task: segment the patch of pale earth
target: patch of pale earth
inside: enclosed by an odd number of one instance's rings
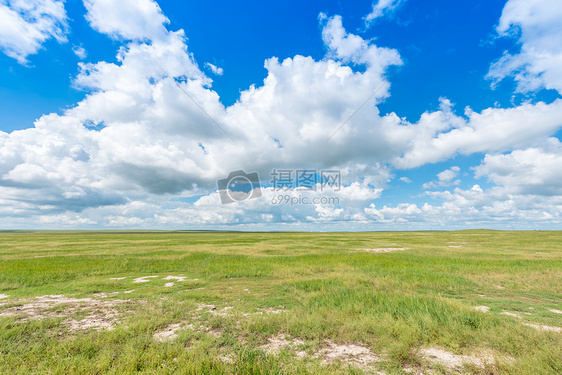
[[[208,310],[208,312],[212,312],[216,310],[216,306],[214,305],[202,304],[198,304],[198,306],[196,309],[196,311]]]
[[[325,347],[318,352],[314,357],[322,358],[324,364],[329,364],[338,361],[356,366],[364,370],[376,363],[382,361],[381,357],[375,354],[368,348],[360,345],[352,344],[337,344],[328,340]]]
[[[410,249],[406,247],[400,248],[396,247],[398,248],[369,248],[359,249],[357,250],[362,250],[370,252],[381,253],[386,253],[394,251],[402,251]]]
[[[557,314],[562,314],[562,311],[555,309],[549,309],[550,312]],[[1,299],[1,295],[0,297]]]
[[[256,313],[258,314],[277,314],[286,312],[285,310],[281,309],[276,309],[272,307],[268,307],[267,309],[262,309],[258,308],[259,312]]]
[[[457,355],[442,349],[436,348],[426,348],[420,350],[420,353],[423,358],[432,362],[436,362],[450,369],[457,369],[461,368],[466,364],[474,365],[480,367],[484,367],[488,363],[494,363],[494,357],[488,353],[483,353],[479,356]]]
[[[198,308],[197,306],[196,311],[201,311],[205,310],[210,313],[214,315],[221,316],[227,316],[228,314],[228,310],[232,309],[234,308],[230,306],[226,306],[220,310],[219,311],[215,305],[199,304],[198,303]]]
[[[532,324],[526,323],[522,323],[526,326],[528,326],[538,330],[562,333],[562,328],[558,327],[542,325]]]
[[[127,278],[128,277],[118,277],[114,278],[110,278],[110,280],[123,280]]]
[[[102,292],[98,293],[96,293],[92,294],[92,296],[100,298],[107,298],[109,296],[116,295],[120,293],[118,292],[110,292],[108,293]]]
[[[34,300],[23,300],[28,303],[4,309],[0,315],[9,316],[18,316],[20,322],[25,322],[31,319],[40,319],[48,317],[55,318],[65,318],[63,324],[67,326],[72,331],[82,330],[91,328],[100,329],[111,329],[114,324],[118,323],[118,313],[115,309],[116,306],[129,302],[128,300],[110,300],[102,301],[91,298],[70,298],[63,295],[48,295],[36,297]],[[78,312],[87,314],[87,317],[79,321],[70,317]],[[65,305],[59,310],[55,307],[58,305]]]
[[[447,244],[479,244],[477,243],[484,244],[488,242],[476,241],[448,241]]]
[[[125,291],[122,293],[127,294],[131,293],[135,291],[135,289],[131,290]]]
[[[174,283],[172,282],[168,282],[170,283],[167,283],[163,286],[166,287],[173,287],[174,285]]]
[[[182,330],[189,329],[197,332],[209,334],[217,338],[222,336],[222,330],[216,330],[212,328],[199,326],[197,327],[193,324],[187,324],[186,322],[182,322],[169,325],[163,330],[155,333],[153,336],[154,339],[159,342],[167,342],[172,341],[178,336],[177,332]]]
[[[409,365],[405,365],[407,366],[403,367],[403,371],[406,373],[416,375],[420,375],[433,374],[433,372],[424,372],[420,369],[416,367]],[[385,373],[381,371],[378,371],[380,372],[376,375],[385,375]]]
[[[499,290],[503,290],[506,288],[500,285],[495,285],[495,288]]]
[[[144,276],[142,277],[141,277],[134,279],[133,283],[144,283],[149,282],[148,278],[156,278],[159,276]]]
[[[483,312],[487,312],[491,309],[487,306],[477,306],[473,308],[475,309],[475,310]]]
[[[292,349],[298,345],[303,345],[304,341],[298,339],[294,339],[290,340],[285,337],[285,335],[279,334],[279,335],[268,338],[268,343],[260,347],[264,351],[269,354],[274,354],[278,353],[283,349]]]
[[[0,299],[4,299],[9,297],[9,295],[4,294],[0,294]]]
[[[229,364],[233,364],[234,362],[234,355],[232,354],[220,354],[222,355],[218,355],[217,357],[221,362]]]
[[[112,330],[114,324],[118,323],[118,321],[115,317],[116,314],[112,313],[106,314],[94,314],[87,317],[79,321],[74,319],[69,320],[66,324],[68,324],[69,330],[73,332],[90,329],[101,330],[105,329],[108,330]]]
[[[519,319],[523,319],[517,314],[513,313],[504,311],[504,312],[499,313],[502,315],[506,315],[514,317]]]
[[[177,333],[176,332],[182,328],[182,324],[180,323],[175,323],[177,324],[172,324],[168,326],[165,330],[157,332],[153,335],[153,337],[156,341],[161,342],[172,341],[177,337]],[[185,327],[188,328],[192,328],[190,327]]]
[[[462,248],[462,246],[460,245],[450,245],[447,247],[452,248]]]
[[[182,282],[186,280],[186,277],[182,276],[168,276],[162,279],[167,280],[177,280],[178,282]],[[195,280],[199,280],[197,279],[192,279]]]

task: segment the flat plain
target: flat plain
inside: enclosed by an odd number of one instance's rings
[[[287,233],[216,232],[79,232],[0,232],[0,374],[295,374],[562,374],[562,232],[550,231],[511,232],[480,230],[449,232]]]

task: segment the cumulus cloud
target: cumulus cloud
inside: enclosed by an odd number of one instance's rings
[[[213,74],[221,76],[224,73],[223,68],[217,67],[216,65],[206,62],[205,65]]]
[[[84,60],[87,56],[87,51],[81,46],[74,45],[72,49],[75,54],[79,59]]]
[[[366,26],[370,26],[377,19],[381,17],[386,14],[393,12],[399,5],[406,0],[379,0],[373,4],[371,13],[364,17],[365,22]]]
[[[437,181],[433,181],[426,183],[422,184],[422,189],[433,189],[439,187],[448,187],[454,185],[458,185],[462,182],[458,179],[454,180],[458,175],[461,169],[457,166],[452,166],[452,167],[441,172],[437,174]]]
[[[41,48],[43,43],[49,39],[54,38],[60,43],[66,42],[67,24],[67,17],[63,0],[0,0],[0,49],[7,55],[15,59],[21,64],[25,64],[28,62],[27,57],[37,53]]]
[[[118,206],[154,195],[171,196],[186,192],[190,194],[207,193],[215,188],[215,181],[233,170],[243,168],[260,171],[263,176],[274,168],[318,168],[343,166],[347,185],[341,193],[350,203],[375,199],[388,176],[388,168],[377,159],[389,157],[393,152],[377,123],[381,121],[374,103],[388,95],[387,87],[374,97],[370,105],[339,132],[332,145],[325,146],[326,139],[383,81],[388,65],[401,63],[396,51],[375,46],[342,30],[340,17],[323,18],[329,58],[319,61],[299,55],[280,61],[274,57],[264,62],[268,74],[261,87],[253,86],[241,93],[240,101],[225,109],[218,96],[210,87],[212,81],[201,71],[188,49],[183,31],[169,32],[163,27],[167,20],[154,2],[134,2],[124,20],[139,20],[141,26],[151,21],[151,26],[139,28],[117,20],[122,14],[122,2],[87,1],[88,19],[97,30],[128,41],[119,49],[116,63],[82,63],[74,84],[88,92],[85,99],[61,115],[46,115],[37,121],[34,128],[1,135],[0,152],[4,155],[0,164],[0,183],[10,201],[25,202],[27,210],[56,217],[62,212],[80,212],[90,207]],[[340,207],[333,210],[316,209],[302,218],[335,217]],[[352,183],[358,174],[363,174],[362,189]],[[354,71],[348,64],[365,64],[364,72]],[[113,14],[116,18],[102,18],[101,14]],[[235,141],[225,136],[222,129]],[[34,199],[28,199],[32,190]]]
[[[268,73],[262,83],[245,89],[236,103],[226,108],[188,48],[183,30],[171,31],[166,28],[168,21],[154,0],[115,2],[104,0],[85,0],[88,21],[96,30],[122,42],[115,62],[81,63],[73,85],[86,91],[86,98],[61,114],[44,115],[30,129],[0,134],[0,223],[50,225],[165,228],[241,225],[243,229],[262,225],[281,226],[280,221],[302,229],[305,224],[348,225],[393,225],[410,222],[419,225],[440,225],[448,220],[458,222],[466,215],[474,223],[504,215],[514,218],[547,216],[523,194],[538,183],[514,183],[515,168],[527,167],[530,182],[538,175],[547,185],[555,182],[538,167],[526,165],[533,157],[546,162],[557,147],[545,149],[544,138],[556,133],[562,125],[562,99],[550,103],[524,104],[514,108],[490,108],[478,113],[467,107],[462,115],[455,113],[451,102],[443,97],[438,111],[424,113],[416,123],[407,122],[396,114],[381,116],[376,105],[391,94],[386,78],[392,67],[403,64],[398,51],[374,43],[344,30],[341,16],[319,15],[326,55],[320,60],[298,55],[282,60],[272,56],[263,63]],[[426,197],[440,201],[436,204],[401,203],[380,207],[372,202],[380,198],[395,168],[407,169],[472,153],[488,153],[475,175],[501,185],[485,191],[476,185],[470,190],[427,192]],[[339,192],[287,191],[289,199],[339,198],[322,204],[275,205],[271,201],[279,192],[266,185],[262,198],[222,206],[215,182],[233,170],[257,171],[265,180],[273,169],[340,169],[343,186]],[[459,167],[452,167],[438,174],[434,186],[452,187],[458,184]],[[557,220],[560,204],[554,190],[533,193],[551,206],[549,222]],[[512,170],[500,170],[501,164],[514,166]],[[557,168],[557,159],[548,168]]]
[[[458,154],[465,155],[476,153],[502,152],[532,145],[557,132],[562,126],[562,100],[559,99],[550,104],[540,102],[536,104],[525,103],[513,108],[488,108],[479,113],[466,108],[463,116],[459,116],[454,113],[450,101],[442,99],[441,110],[430,113],[424,113],[416,124],[407,123],[392,114],[388,116],[390,121],[397,124],[388,131],[393,137],[411,140],[402,155],[394,159],[393,164],[399,168],[410,168],[445,160]]]
[[[516,150],[508,154],[498,154],[486,155],[481,165],[475,167],[475,175],[479,178],[485,177],[497,185],[503,186],[508,193],[515,194],[523,194],[553,196],[562,196],[562,181],[560,177],[562,173],[562,146],[557,138],[550,138],[545,146]]]
[[[517,83],[517,89],[521,92],[535,91],[543,88],[556,90],[562,94],[562,43],[562,8],[558,0],[509,0],[502,11],[502,15],[496,30],[500,36],[516,37],[521,45],[520,53],[513,55],[505,52],[503,56],[491,66],[488,76],[495,85],[505,77],[512,76]]]
[[[108,0],[84,0],[84,4],[87,10],[86,19],[94,29],[111,37],[129,40],[160,40],[166,37],[168,31],[165,26],[169,21],[167,17],[163,14],[158,4],[152,0],[122,0],[118,1]]]

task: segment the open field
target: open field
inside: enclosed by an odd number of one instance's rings
[[[457,231],[453,232],[331,233],[121,232],[0,232],[0,374],[78,374],[99,373],[197,374],[364,373],[387,374],[562,374],[562,232]]]

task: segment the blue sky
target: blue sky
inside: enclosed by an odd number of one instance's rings
[[[97,229],[116,228],[282,230],[388,230],[480,228],[559,229],[562,209],[562,148],[559,141],[562,124],[562,41],[562,11],[555,0],[474,1],[470,2],[394,0],[356,1],[215,2],[71,0],[0,1],[0,67],[0,228]],[[341,189],[277,190],[270,180],[271,170],[337,170],[341,177]],[[260,173],[260,197],[242,195],[239,202],[224,204],[216,182],[237,170]],[[271,199],[282,194],[295,204],[273,204]],[[304,204],[320,197],[337,199],[328,203]]]

